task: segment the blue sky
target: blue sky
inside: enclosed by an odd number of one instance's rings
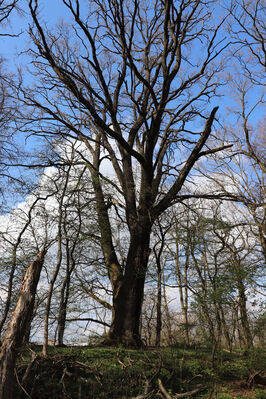
[[[31,19],[29,13],[28,5],[26,0],[21,0],[20,5],[22,12],[20,13],[13,12],[8,23],[0,28],[0,33],[7,33],[15,35],[19,35],[18,37],[0,36],[1,49],[0,54],[5,60],[5,69],[9,71],[15,72],[18,66],[28,65],[30,59],[23,53],[32,45],[28,33],[28,26]],[[52,28],[63,19],[66,21],[68,17],[66,7],[62,4],[62,0],[39,0],[39,15],[41,22],[45,23]],[[222,97],[212,99],[210,106],[211,108],[219,104],[218,116],[223,116],[231,123],[235,118],[230,110],[229,112],[227,107],[231,107],[234,103],[234,94],[232,90],[230,93],[229,86],[225,88],[225,95]],[[33,138],[27,142],[29,148],[34,149],[35,145],[39,143],[40,138]],[[262,117],[262,109],[258,108],[254,115],[254,121]],[[255,99],[259,89],[255,88],[251,97],[251,102]],[[28,75],[25,74],[25,80]],[[21,136],[20,140],[24,140]]]
[[[26,65],[29,61],[24,52],[33,45],[32,44],[28,34],[28,28],[31,21],[27,0],[21,0],[20,4],[21,12],[13,12],[7,24],[0,26],[0,34],[6,33],[15,35],[19,35],[16,37],[0,36],[0,43],[1,47],[0,54],[5,60],[5,68],[10,71],[15,72],[17,67]],[[40,21],[52,28],[62,20],[66,21],[69,15],[66,7],[62,2],[62,0],[39,0],[38,10]],[[213,107],[217,105],[220,107],[219,112],[230,118],[231,113],[226,110],[234,104],[233,92],[229,90],[229,84],[224,97],[216,98],[212,100],[212,105]],[[260,119],[262,115],[262,110],[258,108],[258,111],[254,113],[254,118]],[[255,88],[253,94],[255,97],[259,89]]]
[[[27,33],[30,20],[30,15],[28,5],[26,0],[22,0],[20,3],[21,12],[13,12],[10,17],[8,23],[6,23],[0,27],[0,34],[6,33],[14,35],[20,35],[17,37],[12,37],[4,36],[0,37],[1,49],[0,53],[8,62],[8,67],[12,69],[16,65],[20,62],[23,62],[23,56],[21,53],[22,49],[26,48],[31,44]],[[54,25],[60,21],[60,19],[67,17],[65,8],[63,5],[61,0],[45,0],[44,2],[40,2],[39,11],[41,19],[49,24]]]

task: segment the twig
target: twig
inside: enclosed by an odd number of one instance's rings
[[[17,372],[15,367],[14,371],[16,378],[17,382],[19,386],[23,391],[29,399],[31,399],[31,397],[25,389],[21,384],[18,377]]]
[[[62,385],[64,397],[69,398],[71,397],[67,394],[67,393],[64,379],[65,375],[70,376],[74,375],[67,370],[67,366],[65,366],[63,372],[62,376],[60,380],[60,382]]]
[[[27,367],[22,379],[22,384],[24,384],[29,374],[30,370],[35,362],[38,356],[36,352],[32,351],[32,358],[30,362]]]

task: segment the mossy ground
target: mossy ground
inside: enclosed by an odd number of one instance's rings
[[[206,399],[266,399],[266,390],[261,386],[254,384],[247,384],[252,372],[259,371],[262,376],[266,373],[265,354],[261,349],[252,351],[248,354],[223,352],[218,356],[214,368],[212,365],[210,352],[201,348],[192,349],[172,348],[137,350],[128,350],[121,348],[108,348],[104,347],[86,348],[79,348],[71,347],[59,348],[49,347],[48,358],[41,357],[41,348],[34,346],[31,350],[26,348],[21,352],[17,364],[16,375],[19,383],[14,392],[14,398],[19,399],[29,398],[34,399],[129,399],[141,394],[144,390],[145,383],[149,382],[149,392],[153,392],[149,398],[159,398],[158,379],[159,377],[170,395],[190,391],[199,385],[203,385],[205,389],[193,398]]]

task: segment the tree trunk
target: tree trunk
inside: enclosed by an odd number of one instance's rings
[[[238,292],[238,301],[241,319],[241,322],[243,333],[245,340],[245,345],[247,349],[249,349],[253,347],[253,340],[250,328],[248,316],[246,303],[247,301],[245,293],[245,286],[243,280],[243,276],[242,278],[243,273],[239,259],[236,258],[236,251],[232,252],[234,259],[236,276]]]
[[[67,238],[66,243],[66,273],[61,290],[60,297],[60,301],[58,319],[58,346],[63,346],[64,344],[63,339],[64,341],[64,334],[66,325],[67,307],[69,298],[71,275],[74,269],[75,265],[75,261],[73,257],[73,252],[69,247],[69,241]]]
[[[157,274],[158,278],[157,283],[157,299],[156,310],[157,308],[156,317],[156,340],[155,344],[157,348],[158,347],[160,346],[161,337],[162,321],[162,287],[162,271],[160,259],[159,258],[159,262],[157,262]]]
[[[248,318],[246,304],[246,300],[245,291],[243,285],[244,284],[238,284],[239,294],[239,306],[241,318],[241,321],[243,332],[245,339],[246,348],[249,349],[253,347],[253,341]]]
[[[173,339],[172,326],[172,322],[168,304],[167,296],[166,291],[165,276],[163,272],[162,275],[163,293],[164,307],[163,311],[165,312],[166,325],[167,333],[167,343],[169,346],[173,344]]]
[[[122,344],[128,347],[138,347],[142,346],[142,342],[140,334],[140,319],[143,300],[145,278],[149,254],[149,244],[151,227],[141,223],[141,225],[136,228],[135,231],[131,236],[130,246],[128,254],[124,277],[118,291],[114,293],[113,302],[113,308],[114,308],[112,324],[105,342],[107,344]]]
[[[4,309],[0,322],[0,336],[2,331],[2,330],[7,318],[10,308],[12,294],[13,282],[15,272],[16,264],[16,248],[17,250],[16,246],[14,250],[13,249],[12,260],[12,264],[9,277],[8,283],[7,296],[5,304]]]
[[[69,296],[70,276],[66,275],[61,291],[58,320],[58,346],[64,346],[64,335],[66,323],[67,307],[68,300]]]
[[[179,247],[178,242],[176,237],[175,246],[176,244],[175,262],[177,278],[179,289],[179,296],[183,319],[185,334],[185,342],[188,347],[190,344],[189,330],[188,317],[188,293],[187,276],[189,264],[189,247],[187,246],[185,250],[185,257],[184,274],[184,278],[182,278],[182,274],[179,262]],[[183,285],[184,287],[184,292],[183,289]]]
[[[44,247],[41,252],[37,256],[34,262],[27,268],[21,288],[19,298],[4,338],[0,356],[0,399],[10,399],[14,398],[13,394],[14,380],[14,371],[18,349],[23,341],[28,325],[31,321],[32,314],[36,291],[42,267],[43,266],[46,250]]]
[[[222,327],[223,329],[224,334],[229,351],[232,352],[232,348],[233,334],[230,335],[229,331],[230,331],[227,325],[225,316],[223,307],[220,303],[219,305],[219,309],[221,316]]]
[[[156,348],[160,346],[161,339],[162,321],[162,275],[164,267],[164,265],[162,265],[161,258],[165,245],[165,239],[166,229],[164,232],[160,222],[158,222],[159,226],[160,234],[159,238],[160,242],[160,245],[158,253],[156,251],[156,247],[158,243],[154,246],[154,249],[153,249],[156,260],[157,272],[157,292],[156,315],[156,337],[155,342]]]

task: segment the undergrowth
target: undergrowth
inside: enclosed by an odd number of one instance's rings
[[[193,398],[212,399],[266,399],[266,393],[263,387],[258,387],[249,379],[253,372],[258,372],[265,375],[265,354],[261,349],[252,351],[248,354],[223,352],[217,358],[217,364],[212,368],[211,353],[201,348],[195,349],[165,348],[158,350],[128,350],[121,348],[116,349],[103,347],[87,348],[59,348],[49,347],[48,356],[43,358],[39,347],[25,348],[21,353],[17,363],[16,376],[18,384],[14,389],[14,398],[19,399],[29,398],[34,399],[125,399],[134,398],[142,394],[148,383],[149,398],[158,398],[163,397],[158,387],[159,378],[170,396],[190,391],[201,385],[201,391]]]

